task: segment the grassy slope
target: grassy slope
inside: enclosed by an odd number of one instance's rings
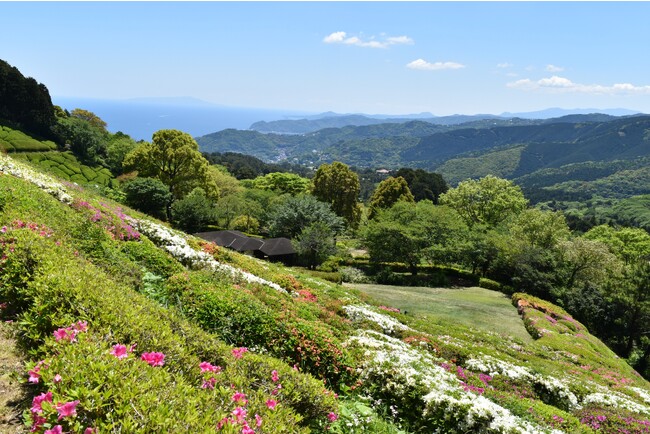
[[[605,417],[609,425],[601,433],[630,428],[631,419],[645,421],[650,412],[645,401],[650,394],[650,386],[626,364],[557,307],[521,295],[514,299],[527,329],[537,337],[535,341],[464,326],[461,321],[390,312],[364,304],[364,294],[204,244],[193,238],[187,239],[194,252],[202,249],[212,258],[250,272],[287,290],[290,294],[222,272],[190,271],[153,244],[164,245],[153,232],[139,240],[122,241],[123,212],[138,220],[145,217],[80,188],[67,189],[77,200],[71,208],[29,184],[10,175],[0,175],[0,226],[8,226],[0,247],[9,255],[0,277],[0,302],[7,302],[23,344],[30,348],[30,366],[45,356],[65,379],[59,386],[53,383],[53,370],[44,372],[43,382],[31,390],[36,394],[53,387],[59,400],[80,399],[77,421],[94,421],[112,429],[131,423],[130,432],[182,432],[179,420],[201,433],[231,410],[230,382],[248,395],[251,407],[266,419],[264,432],[300,432],[308,427],[317,432],[396,432],[396,428],[378,419],[375,412],[387,415],[396,412],[399,423],[410,431],[475,432],[547,432],[553,427],[569,432],[593,432],[593,418]],[[160,351],[168,355],[164,368],[147,368],[133,355],[122,365],[107,353],[115,343],[138,343],[136,352]],[[223,384],[209,393],[201,389],[197,365],[201,359],[224,365]],[[52,331],[81,319],[88,320],[90,331],[79,338],[79,344],[63,346],[52,338]],[[283,412],[278,413],[265,408],[273,382],[263,374],[278,370],[284,386],[278,397]],[[326,381],[328,386],[342,389],[345,400],[335,405],[312,375]],[[226,343],[255,349],[241,360],[235,359]],[[327,429],[326,412],[336,410],[342,418]],[[105,394],[88,399],[90,378]],[[492,301],[513,321],[512,310],[495,297]],[[187,249],[167,249],[187,263]],[[617,398],[617,402],[604,404],[600,392]],[[158,396],[165,396],[169,405],[159,409]],[[119,369],[119,382],[109,381],[115,369]],[[107,413],[92,409],[98,399]],[[312,376],[292,371],[293,363]],[[365,402],[353,389],[373,399]],[[446,301],[460,306],[462,297]],[[23,227],[18,220],[36,225]],[[66,420],[66,429],[77,432]]]
[[[493,332],[518,338],[525,342],[532,341],[510,299],[501,293],[477,287],[453,289],[445,288],[399,287],[385,285],[355,284],[350,286],[368,294],[381,303],[394,307],[418,317],[426,317],[440,324],[449,323],[455,323],[489,332]]]

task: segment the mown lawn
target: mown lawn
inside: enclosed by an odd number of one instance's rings
[[[517,337],[526,341],[532,341],[509,297],[501,293],[477,287],[463,288],[444,288],[406,287],[370,284],[345,284],[366,293],[380,303],[397,308],[410,314],[429,318],[433,321],[442,323],[455,322],[479,329]]]

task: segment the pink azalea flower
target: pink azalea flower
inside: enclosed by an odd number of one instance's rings
[[[68,333],[67,329],[63,328],[60,328],[53,332],[56,341],[65,340],[68,338]]]
[[[42,405],[43,402],[52,402],[52,392],[50,391],[46,393],[42,393],[39,395],[34,397],[33,400],[31,409],[30,409],[33,414],[41,413],[43,412]]]
[[[76,415],[76,406],[80,403],[79,399],[74,401],[68,402],[62,404],[58,403],[56,406],[59,416],[58,421],[65,417],[74,416]]]
[[[32,419],[33,420],[32,427],[30,431],[34,432],[38,430],[47,422],[46,418],[42,416],[37,414],[33,414]]]
[[[201,370],[201,373],[209,372],[213,372],[217,373],[221,371],[222,368],[219,366],[215,366],[209,363],[204,361],[205,362],[201,362],[199,366]]]
[[[117,344],[115,346],[114,344],[112,351],[109,353],[114,356],[121,360],[128,357],[129,352],[126,346],[121,344]]]
[[[241,401],[241,405],[246,405],[248,401],[247,399],[246,401],[246,396],[245,394],[240,392],[236,392],[232,397],[232,401],[233,401],[239,404]]]
[[[255,434],[255,431],[251,428],[250,428],[248,424],[245,424],[242,429],[242,434]]]
[[[276,407],[277,403],[278,402],[272,399],[270,399],[266,401],[266,407],[272,410]]]
[[[62,377],[58,374],[56,374],[53,379],[53,382],[56,383],[60,383],[62,381]]]
[[[224,427],[223,426],[229,423],[234,422],[232,420],[227,417],[223,417],[217,424],[217,429],[220,430]]]
[[[327,416],[330,421],[333,422],[337,420],[338,419],[338,415],[336,413],[332,412],[330,412]]]
[[[86,332],[88,329],[88,325],[86,321],[78,321],[74,326],[75,330],[79,331],[80,332]]]
[[[247,413],[246,409],[245,409],[241,407],[236,407],[235,410],[232,411],[232,413],[236,418],[237,422],[241,422],[246,417]]]
[[[232,351],[233,356],[237,359],[238,359],[242,358],[244,353],[248,352],[248,348],[244,347],[239,347],[241,348],[233,348]]]
[[[97,432],[96,428],[88,427],[84,430],[84,434],[95,434]]]
[[[209,379],[204,381],[201,387],[204,389],[210,389],[210,390],[214,389],[216,382],[216,378],[212,377]]]
[[[7,226],[2,226],[2,229],[1,227],[0,232],[5,233],[7,232]]]
[[[163,366],[164,364],[165,355],[163,353],[157,352],[150,352],[148,353],[144,353],[141,355],[141,359],[148,363],[150,365],[155,367],[156,366]]]
[[[36,366],[36,367],[29,371],[28,372],[29,375],[28,382],[33,383],[38,383],[40,378],[40,372],[39,374],[40,366]]]
[[[274,382],[278,382],[279,380],[279,378],[277,370],[273,370],[272,373],[272,381]]]
[[[262,423],[262,417],[257,414],[255,414],[256,424],[257,427],[261,427]]]
[[[61,434],[63,433],[61,425],[57,425],[50,429],[45,431],[44,434]]]

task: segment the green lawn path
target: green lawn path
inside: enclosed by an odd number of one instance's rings
[[[438,323],[454,322],[481,330],[511,336],[521,339],[525,342],[532,342],[532,338],[526,330],[523,323],[509,297],[499,292],[477,287],[461,288],[442,288],[408,287],[368,284],[345,284],[366,293],[379,303],[405,311],[409,314],[428,318]]]

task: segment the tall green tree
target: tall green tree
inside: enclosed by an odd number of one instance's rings
[[[390,177],[380,182],[370,199],[370,204],[368,216],[369,219],[373,219],[380,209],[387,209],[391,207],[396,203],[400,201],[410,202],[414,202],[414,198],[405,179],[401,177]]]
[[[202,188],[197,187],[183,198],[174,202],[172,206],[172,215],[175,226],[189,233],[200,231],[206,227],[208,223],[214,220],[214,203]]]
[[[175,199],[180,199],[198,186],[204,189],[209,197],[218,196],[218,188],[209,173],[209,163],[199,151],[198,144],[189,134],[176,130],[170,129],[168,130],[159,130],[153,134],[152,143],[143,143],[125,157],[123,164],[125,168],[138,171],[140,176],[157,178],[167,185]]]
[[[469,180],[461,182],[458,186],[441,195],[440,202],[453,208],[464,218],[468,225],[483,224],[494,227],[513,215],[517,215],[527,207],[528,203],[520,188],[510,181],[489,175],[478,180]]]
[[[360,189],[359,176],[346,165],[340,162],[334,162],[331,164],[323,164],[317,169],[312,182],[312,194],[321,201],[330,204],[334,212],[345,220],[350,228],[357,229],[361,218],[361,206],[358,201]]]
[[[59,118],[54,129],[58,136],[82,162],[91,165],[101,164],[106,166],[107,150],[109,137],[108,133],[97,128],[87,121],[78,117],[71,117]]]
[[[415,201],[429,200],[437,205],[440,195],[448,191],[448,186],[440,173],[428,172],[422,169],[401,168],[393,175],[396,177],[403,177],[406,181],[414,197]]]
[[[319,201],[314,197],[310,195],[300,195],[295,197],[291,196],[286,197],[282,203],[275,205],[269,217],[269,231],[271,236],[277,237],[281,236],[285,237],[294,238],[298,236],[305,228],[317,222],[323,223],[328,227],[336,234],[343,230],[344,225],[344,221],[333,212],[330,205]]]
[[[172,200],[172,196],[167,186],[157,179],[137,177],[125,184],[122,188],[126,196],[126,203],[133,208],[158,218],[163,218],[168,207]]]
[[[294,247],[299,255],[303,258],[310,269],[314,269],[318,265],[325,261],[328,257],[336,253],[336,247],[334,239],[334,233],[330,227],[324,222],[317,221],[304,228],[293,242]]]
[[[451,208],[433,205],[431,201],[421,201],[416,204],[411,202],[398,202],[388,210],[380,210],[377,216],[370,221],[362,233],[362,238],[368,250],[371,261],[376,262],[402,262],[407,264],[413,275],[417,273],[418,265],[425,260],[432,262],[442,261],[451,263],[455,261],[463,250],[468,234],[467,228],[461,217]]]
[[[252,185],[256,188],[263,190],[268,190],[273,191],[279,194],[288,194],[295,195],[307,192],[310,184],[310,180],[293,173],[273,172],[253,179]]]
[[[621,258],[627,264],[633,263],[642,258],[650,256],[650,234],[645,230],[638,228],[613,228],[607,225],[600,225],[591,229],[582,236],[587,239],[599,241],[607,245],[611,252]]]

